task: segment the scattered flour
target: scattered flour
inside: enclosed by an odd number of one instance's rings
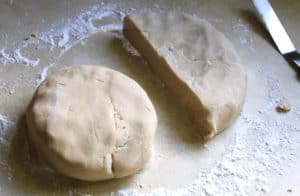
[[[269,192],[269,182],[267,174],[274,173],[277,175],[282,175],[283,169],[292,165],[296,158],[297,148],[300,144],[300,128],[286,123],[283,121],[276,121],[269,119],[267,115],[260,118],[244,114],[241,117],[245,123],[236,131],[235,144],[231,150],[215,166],[208,170],[201,171],[195,181],[186,187],[175,190],[169,190],[162,188],[155,189],[147,193],[142,193],[137,190],[121,190],[111,195],[129,196],[142,195],[148,196],[165,195],[174,195],[178,196],[185,195],[222,195],[225,193],[230,193],[230,195],[261,195]]]
[[[82,10],[78,17],[74,19],[69,20],[67,24],[63,24],[63,27],[54,28],[50,29],[50,31],[39,34],[38,37],[41,41],[50,45],[52,49],[57,48],[61,48],[63,52],[67,50],[75,44],[80,40],[91,35],[96,32],[103,31],[122,30],[122,20],[125,14],[114,4],[110,5],[102,6],[100,5],[94,6],[85,10]],[[115,17],[119,19],[116,23],[112,23],[101,25],[96,25],[92,22],[95,20],[100,20],[108,16]]]
[[[53,63],[49,64],[49,65],[44,67],[41,72],[40,71],[39,77],[36,81],[37,86],[38,85],[43,81],[44,81],[47,75],[48,70],[56,64],[54,63]]]
[[[134,56],[140,56],[139,52],[130,44],[128,40],[123,38],[122,40],[123,48],[125,49]]]
[[[235,131],[235,139],[234,144],[221,160],[216,163],[213,167],[207,170],[200,171],[197,177],[193,183],[185,187],[174,190],[169,190],[162,187],[158,188],[146,193],[140,191],[136,189],[122,190],[113,193],[112,195],[129,196],[135,196],[139,195],[150,196],[162,195],[169,196],[174,195],[178,196],[193,195],[224,195],[224,193],[230,193],[230,195],[260,195],[269,193],[270,179],[270,175],[281,176],[286,168],[291,167],[296,161],[297,150],[300,146],[300,126],[287,123],[283,120],[275,120],[271,114],[275,107],[284,97],[281,92],[280,87],[280,82],[274,73],[266,75],[267,79],[266,87],[268,92],[266,103],[256,115],[251,115],[245,113],[241,115],[241,120],[239,124],[239,129]],[[294,113],[299,120],[300,117],[300,108],[295,108]]]
[[[7,54],[6,48],[2,48],[0,51],[0,61],[2,64],[6,64],[10,62],[13,62],[11,63],[15,62],[14,58],[8,53]]]
[[[22,56],[21,50],[19,47],[16,51],[15,49],[14,56],[15,61],[14,64],[22,64],[31,66],[35,67],[34,66],[38,65],[38,64],[40,61],[40,59],[33,60],[28,58],[23,55]]]
[[[9,130],[15,126],[15,123],[9,119],[9,118],[5,116],[0,114],[0,146],[5,146],[9,145],[8,142],[8,140]]]
[[[299,120],[300,118],[300,107],[296,107],[294,110],[294,114],[296,115]]]
[[[247,45],[249,49],[253,52],[255,52],[256,51],[253,45],[254,40],[250,32],[251,32],[250,27],[249,29],[249,24],[242,21],[242,19],[238,19],[237,21],[233,21],[232,27],[233,25],[233,31],[237,32],[239,36],[239,40],[242,45]]]
[[[16,48],[14,51],[9,51],[9,49],[7,48],[2,48],[0,51],[0,63],[4,65],[9,64],[22,64],[22,65],[34,67],[38,65],[40,61],[40,59],[32,59],[29,57],[25,56],[22,52],[24,50],[31,44],[37,44],[36,42],[32,41],[24,41],[21,46],[21,47]]]
[[[5,176],[9,182],[13,178],[12,175],[10,167],[7,159],[7,155],[9,151],[11,141],[14,131],[16,127],[16,123],[7,117],[8,116],[2,115],[0,113],[0,169],[2,176]],[[2,188],[3,189],[2,185],[0,185],[0,193]]]
[[[284,100],[284,96],[282,94],[280,90],[280,85],[279,81],[274,73],[267,75],[267,81],[268,95],[268,99],[267,103],[263,106],[261,108],[258,112],[260,113],[264,113],[269,112],[275,108],[280,102]]]
[[[113,4],[105,4],[93,6],[87,9],[82,10],[76,18],[68,20],[68,23],[56,28],[52,28],[47,32],[40,33],[37,37],[42,43],[50,45],[50,50],[59,49],[60,51],[56,59],[58,59],[67,51],[76,44],[80,43],[84,43],[83,40],[93,34],[99,32],[111,32],[117,37],[122,39],[123,47],[130,53],[135,56],[139,56],[137,50],[132,47],[127,40],[123,39],[121,31],[123,26],[122,22],[124,17],[131,12],[136,11],[135,9],[124,10],[120,9],[117,5]],[[47,74],[48,70],[56,64],[56,61],[49,62],[41,71],[39,77],[36,81],[36,84],[38,84],[44,80]],[[99,24],[100,23],[109,17],[114,19],[114,22]],[[160,12],[159,8],[153,9]],[[139,12],[148,11],[143,9]]]
[[[300,127],[289,124],[284,121],[276,120],[272,119],[269,113],[283,97],[280,90],[280,85],[276,75],[267,75],[267,82],[268,96],[267,103],[260,109],[258,114],[250,115],[246,113],[242,114],[239,121],[239,129],[235,130],[235,139],[233,144],[223,158],[210,168],[200,171],[197,177],[193,183],[186,186],[180,187],[176,190],[170,190],[163,187],[156,188],[151,185],[144,185],[141,187],[150,187],[150,191],[145,193],[138,189],[133,189],[121,190],[111,193],[111,195],[131,196],[140,195],[150,196],[187,195],[222,195],[225,193],[230,193],[230,195],[259,195],[269,193],[269,174],[282,175],[284,167],[291,164],[295,161],[300,142]],[[114,31],[120,32],[122,28],[122,20],[125,15],[135,9],[125,11],[113,4],[102,4],[83,10],[76,18],[68,20],[67,23],[59,27],[53,27],[47,32],[37,33],[35,41],[23,41],[20,47],[13,50],[6,48],[0,49],[0,63],[4,65],[9,64],[23,64],[33,67],[39,65],[41,59],[33,59],[23,54],[29,44],[44,44],[50,47],[49,55],[55,50],[59,51],[53,59],[45,64],[41,69],[36,84],[38,84],[44,80],[49,69],[56,65],[57,60],[60,57],[73,46],[92,34],[97,32]],[[15,123],[5,116],[0,115],[0,145],[2,150],[8,148],[9,144],[9,130],[15,127]],[[250,44],[250,49],[253,40],[249,33],[249,28],[240,20],[234,24],[234,30],[243,36],[240,39],[241,44]],[[124,39],[123,47],[129,51],[132,55],[139,55],[137,51]],[[101,24],[101,20],[108,17],[114,18],[114,22]],[[300,108],[295,108],[294,113],[300,120]],[[7,164],[4,159],[0,161],[0,168]],[[2,83],[0,80],[0,90]],[[95,20],[98,21],[96,25]]]
[[[109,5],[97,5],[87,9],[81,11],[79,15],[74,19],[69,20],[67,24],[63,24],[62,27],[53,28],[46,32],[41,33],[37,36],[39,40],[45,44],[49,45],[51,50],[58,49],[60,50],[58,54],[56,59],[58,59],[67,51],[73,46],[80,42],[91,35],[97,32],[121,31],[122,27],[122,20],[125,15],[116,5],[112,4],[113,5],[107,4]],[[36,82],[37,85],[41,83],[45,78],[49,69],[56,65],[57,60],[53,60],[55,61],[50,62],[42,69]],[[108,17],[115,18],[115,23],[109,23],[101,25],[96,25],[94,22],[96,21],[101,22],[101,20]]]
[[[34,67],[40,64],[40,59],[33,59],[23,54],[23,50],[26,50],[29,45],[32,44],[38,46],[42,44],[46,45],[51,48],[49,54],[55,49],[59,49],[59,52],[53,56],[53,59],[57,59],[46,63],[40,72],[40,75],[36,81],[36,84],[39,84],[45,77],[49,69],[54,66],[58,59],[67,51],[73,46],[79,42],[83,39],[97,32],[121,31],[122,27],[122,20],[125,14],[117,5],[113,4],[109,4],[105,5],[103,4],[101,5],[96,5],[89,8],[81,11],[78,17],[69,20],[60,27],[55,27],[52,24],[52,28],[47,32],[38,33],[36,36],[36,39],[28,39],[24,40],[19,44],[20,46],[13,49],[5,48],[0,48],[0,64],[4,65],[11,64],[17,64],[29,66]],[[108,23],[100,25],[95,25],[94,21],[100,21],[106,17],[111,17],[115,19],[113,23]]]

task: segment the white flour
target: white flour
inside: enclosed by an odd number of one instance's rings
[[[280,87],[279,82],[275,75],[267,75],[268,101],[255,115],[250,115],[246,113],[242,114],[239,120],[239,129],[235,130],[235,140],[230,149],[215,165],[208,169],[200,172],[194,182],[186,186],[180,187],[176,190],[169,190],[163,187],[157,188],[151,188],[151,192],[143,193],[136,189],[124,190],[120,190],[113,193],[111,195],[181,195],[222,195],[229,192],[233,195],[257,195],[269,192],[269,174],[282,175],[284,165],[292,164],[296,157],[296,150],[300,144],[300,127],[285,123],[284,120],[276,120],[272,119],[269,113],[283,97],[280,91]],[[12,50],[5,48],[0,49],[0,64],[21,64],[34,67],[39,65],[40,59],[31,58],[22,53],[31,44],[39,45],[44,44],[50,48],[49,55],[56,55],[54,58],[45,64],[40,71],[39,76],[36,82],[38,84],[45,79],[48,71],[51,67],[55,66],[57,61],[62,55],[76,44],[85,38],[96,32],[103,31],[120,31],[122,28],[122,20],[125,14],[131,12],[122,10],[117,5],[106,5],[102,4],[82,11],[76,18],[68,20],[68,22],[60,27],[54,27],[47,32],[38,33],[33,41],[23,41],[18,48]],[[16,124],[6,117],[0,114],[0,144],[1,148],[6,149],[9,144],[9,132]],[[234,30],[247,34],[240,39],[241,44],[248,44],[254,41],[248,34],[248,30],[240,20],[234,25]],[[123,45],[132,55],[139,55],[137,51],[124,39]],[[103,18],[110,17],[114,19],[114,23],[101,23]],[[300,108],[296,108],[293,111],[298,120],[300,120]],[[0,166],[8,164],[5,162],[1,162]],[[0,90],[2,83],[0,80]],[[151,185],[142,185],[147,186],[151,187]]]
[[[270,74],[267,76],[268,90],[268,100],[269,100],[258,112],[262,113],[266,113],[269,112],[274,109],[277,104],[284,99],[284,97],[281,92],[280,90],[280,86],[279,82],[277,78],[274,74]]]
[[[40,40],[50,45],[52,49],[55,48],[61,48],[63,52],[67,50],[71,47],[78,42],[78,40],[82,39],[89,36],[93,33],[103,31],[120,30],[122,27],[122,19],[125,14],[115,5],[107,5],[105,6],[94,6],[90,9],[84,10],[75,19],[71,20],[66,24],[59,28],[53,28],[48,32],[42,33],[38,36]],[[100,20],[108,16],[113,17],[117,19],[116,23],[111,24],[95,25],[95,21]]]
[[[9,117],[0,114],[0,168],[1,174],[6,176],[9,181],[12,179],[12,173],[11,175],[9,164],[7,159],[7,155],[9,152],[10,145],[13,134],[16,127],[16,123],[8,118]],[[0,185],[0,192],[2,188],[2,185]]]
[[[101,6],[94,6],[89,9],[81,11],[78,17],[72,20],[69,20],[68,24],[65,24],[61,27],[56,28],[52,28],[49,32],[40,33],[38,36],[41,42],[49,45],[51,50],[55,49],[59,49],[59,53],[55,59],[59,59],[66,51],[79,42],[92,34],[97,32],[116,31],[120,31],[122,28],[122,20],[125,15],[116,5],[103,5]],[[52,61],[41,70],[39,78],[36,82],[38,84],[44,80],[46,76],[49,69],[55,65],[57,61]],[[96,25],[95,21],[101,22],[101,20],[106,17],[110,17],[115,18],[115,23],[111,23],[100,25]]]
[[[250,32],[252,31],[249,28],[249,24],[246,25],[241,19],[236,20],[238,21],[232,21],[233,31],[237,32],[239,36],[239,40],[242,45],[247,45],[247,46],[252,52],[256,52],[255,48],[253,47],[253,43],[254,41],[252,36]]]
[[[123,38],[122,40],[123,48],[125,48],[131,55],[136,56],[140,56],[140,55],[136,49],[130,44],[128,40],[125,39],[121,36]]]
[[[136,190],[120,190],[113,195],[145,195],[149,196],[160,195],[198,195],[199,192],[202,195],[222,195],[225,193],[231,193],[231,195],[259,195],[269,192],[269,181],[267,175],[271,173],[275,173],[275,175],[282,175],[283,169],[290,166],[294,163],[296,156],[296,150],[300,143],[300,127],[295,127],[282,121],[275,121],[265,116],[251,116],[244,114],[242,118],[245,124],[236,130],[235,143],[231,151],[226,154],[215,166],[210,169],[200,172],[198,178],[191,184],[183,188],[176,190],[167,190],[163,188],[156,189],[148,193],[141,193]]]
[[[5,116],[0,114],[0,146],[4,147],[5,149],[9,144],[8,142],[9,138],[9,134],[10,136],[9,130],[10,130],[15,127],[15,123],[9,119],[9,118]]]
[[[26,57],[26,56],[22,54],[22,50],[27,48],[29,44],[32,44],[32,42],[25,42],[21,47],[14,50],[15,51],[9,52],[8,53],[7,48],[2,48],[0,51],[0,63],[5,65],[8,64],[22,64],[28,66],[34,67],[38,65],[40,61],[40,59],[31,59],[30,57]]]

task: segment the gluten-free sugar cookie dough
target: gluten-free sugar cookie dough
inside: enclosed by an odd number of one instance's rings
[[[133,80],[123,74],[113,70],[99,66],[85,66],[74,66],[63,69],[53,73],[39,86],[27,111],[27,122],[29,129],[29,135],[32,142],[39,154],[53,167],[61,173],[74,178],[91,181],[102,180],[127,176],[135,173],[142,169],[151,157],[152,145],[157,124],[157,118],[155,110],[145,91]]]

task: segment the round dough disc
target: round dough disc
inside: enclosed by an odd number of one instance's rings
[[[161,79],[173,93],[175,98],[181,103],[191,121],[191,125],[195,127],[201,137],[205,139],[210,139],[220,132],[229,127],[241,112],[245,99],[247,88],[247,79],[246,74],[239,57],[232,44],[223,34],[215,29],[211,24],[206,21],[190,15],[173,12],[144,12],[140,13],[134,13],[124,18],[124,25],[123,32],[125,36],[130,42],[148,62],[151,68]]]
[[[133,80],[123,74],[104,67],[83,65],[85,66],[69,67],[56,72],[50,75],[38,88],[26,115],[29,129],[29,135],[39,154],[53,167],[67,176],[83,180],[93,181],[124,177],[135,173],[144,167],[151,155],[153,139],[157,125],[157,118],[155,110],[150,100],[144,90]]]

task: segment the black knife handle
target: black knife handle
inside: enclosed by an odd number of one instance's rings
[[[300,72],[300,54],[296,51],[292,51],[294,52],[287,53],[283,55],[289,62],[293,62],[297,67],[297,70],[299,74]]]

